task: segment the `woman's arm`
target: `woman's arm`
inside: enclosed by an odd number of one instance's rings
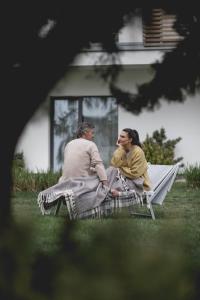
[[[119,168],[123,165],[124,165],[125,160],[126,158],[126,154],[124,149],[120,146],[119,147],[119,148],[115,150],[111,159],[111,165],[117,168]]]
[[[137,151],[137,152],[133,154],[128,163],[129,166],[127,167],[123,167],[123,165],[120,169],[123,175],[129,178],[134,179],[138,178],[144,175],[144,174],[147,169],[147,164],[143,151]]]

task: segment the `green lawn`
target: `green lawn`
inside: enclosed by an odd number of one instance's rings
[[[174,239],[175,241],[179,240],[187,246],[186,250],[192,261],[199,264],[200,260],[200,209],[200,190],[188,189],[185,183],[175,182],[172,189],[168,194],[162,206],[154,205],[156,220],[154,221],[149,218],[133,217],[126,215],[109,218],[102,220],[81,220],[76,222],[75,236],[78,242],[86,245],[94,238],[95,232],[101,229],[106,231],[109,225],[114,224],[127,224],[131,233],[132,229],[132,237],[146,247],[150,247],[163,243],[162,238],[166,241],[166,236],[172,238],[172,240],[169,239],[169,246],[166,242],[166,247],[170,246]],[[67,218],[66,213],[66,209],[63,205],[58,216],[51,215],[49,216],[42,216],[36,201],[37,197],[37,193],[17,192],[12,199],[13,214],[16,221],[30,224],[33,229],[33,233],[35,249],[41,249],[50,253],[59,248],[59,233],[62,226],[65,222]],[[137,236],[135,233],[137,227]]]
[[[73,222],[67,222],[66,206],[62,206],[59,215],[42,216],[36,200],[37,193],[17,192],[12,199],[12,209],[14,220],[20,226],[14,226],[12,239],[5,238],[6,253],[12,256],[13,268],[19,266],[16,273],[16,280],[22,276],[23,280],[19,281],[21,290],[24,290],[24,280],[33,276],[35,285],[31,287],[32,292],[36,293],[32,299],[50,299],[51,289],[57,295],[51,299],[66,299],[66,294],[71,299],[94,299],[98,300],[107,299],[111,300],[132,299],[164,299],[189,300],[199,299],[197,284],[200,274],[199,270],[200,264],[200,220],[199,216],[200,190],[191,189],[187,188],[185,183],[175,182],[172,189],[168,194],[162,206],[154,206],[156,218],[155,222],[151,218],[131,217],[126,213],[100,220],[81,220]],[[21,238],[26,240],[21,242],[18,228],[22,228],[26,235],[21,234]],[[42,294],[46,294],[45,298],[36,298]],[[30,296],[30,286],[26,291]],[[11,285],[8,280],[8,291]],[[15,227],[18,231],[15,237]]]

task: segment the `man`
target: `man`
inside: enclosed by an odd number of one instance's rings
[[[83,122],[79,127],[77,133],[77,138],[71,141],[65,146],[64,155],[64,162],[62,174],[61,178],[59,179],[59,183],[64,181],[70,178],[79,177],[85,177],[96,174],[104,185],[107,185],[107,177],[105,169],[100,155],[98,149],[96,145],[92,140],[94,136],[94,127],[91,123]]]
[[[78,127],[77,138],[71,141],[65,146],[64,155],[64,161],[62,175],[58,183],[40,192],[37,201],[43,215],[44,214],[49,214],[52,206],[56,205],[57,199],[63,200],[64,204],[66,199],[70,207],[69,214],[75,218],[87,215],[88,210],[92,214],[97,211],[92,209],[96,208],[97,209],[105,198],[109,191],[107,177],[105,169],[97,147],[95,143],[92,140],[94,136],[94,126],[88,123],[83,123]],[[58,207],[56,211],[58,211]]]

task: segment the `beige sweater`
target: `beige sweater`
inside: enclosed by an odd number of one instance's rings
[[[84,177],[96,174],[99,176],[100,180],[107,180],[107,175],[101,158],[97,147],[95,143],[91,141],[87,140],[83,138],[79,138],[71,141],[66,145],[64,152],[64,162],[62,176],[58,181],[61,182],[69,178],[82,176]]]

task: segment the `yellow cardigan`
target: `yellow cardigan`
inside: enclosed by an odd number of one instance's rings
[[[144,152],[143,151],[139,146],[135,145],[133,145],[133,146],[129,152],[127,154],[125,151],[121,146],[118,147],[113,154],[111,161],[111,165],[115,167],[120,169],[121,173],[125,176],[131,179],[136,179],[140,177],[144,177],[144,189],[146,190],[150,190],[150,180],[147,171],[147,167],[148,167]]]

